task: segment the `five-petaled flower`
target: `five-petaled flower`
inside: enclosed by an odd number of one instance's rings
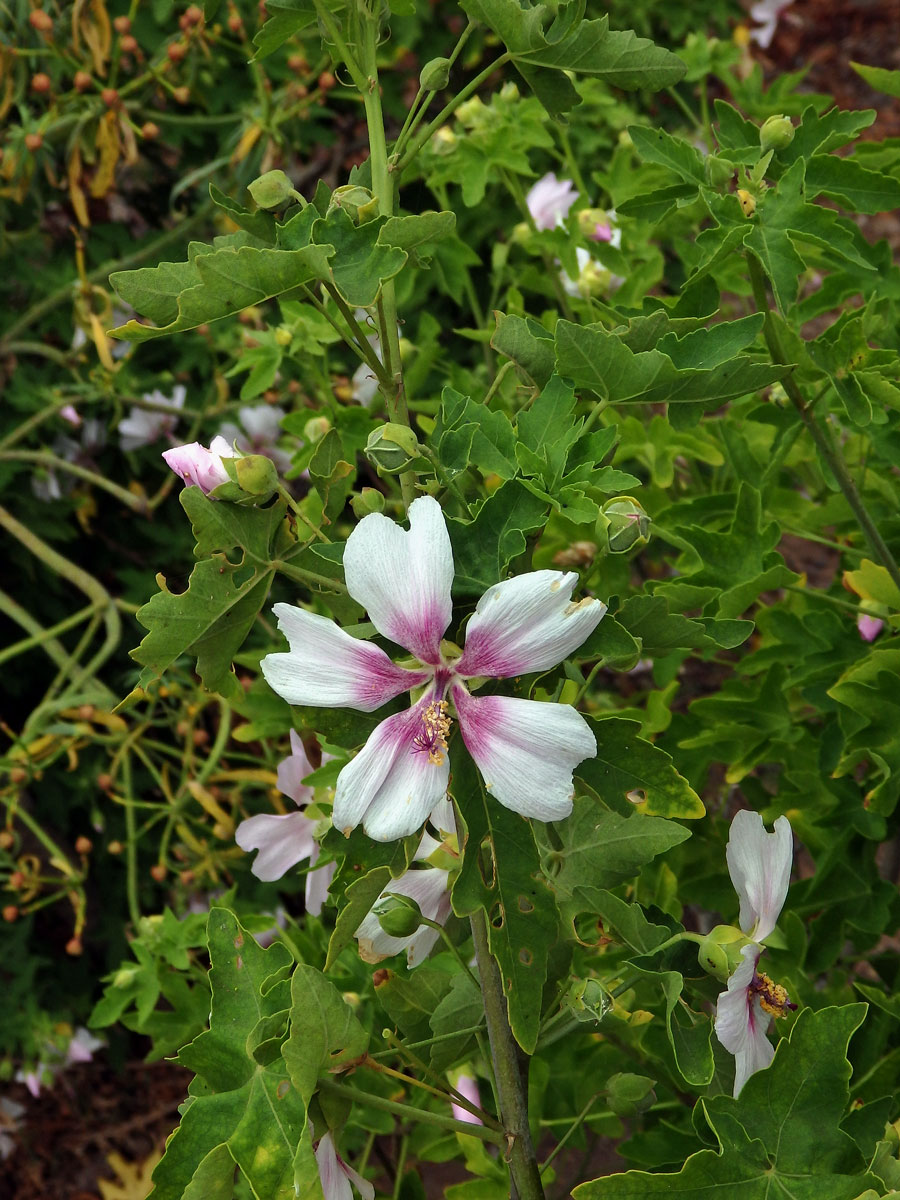
[[[573,186],[572,181],[567,179],[557,179],[555,173],[550,172],[537,181],[527,193],[526,204],[537,230],[551,230],[563,221],[572,206],[578,198],[578,192]]]
[[[728,870],[740,900],[739,928],[753,941],[741,949],[742,960],[728,980],[727,988],[718,998],[715,1029],[719,1042],[736,1057],[734,1095],[738,1095],[749,1076],[771,1064],[775,1051],[767,1036],[770,1017],[783,1015],[797,1006],[790,1001],[785,989],[757,970],[763,948],[761,943],[774,929],[788,890],[792,859],[792,835],[788,819],[782,815],[775,821],[773,834],[766,833],[761,816],[757,812],[739,811],[732,822],[726,854]]]
[[[343,560],[348,593],[365,608],[378,633],[411,651],[421,665],[408,668],[395,664],[381,648],[350,635],[331,620],[285,603],[275,605],[279,626],[290,642],[290,652],[267,655],[261,671],[274,690],[291,704],[355,708],[369,713],[407,690],[424,689],[411,707],[382,721],[337,779],[333,824],[347,835],[362,822],[368,835],[381,842],[403,837],[419,829],[448,789],[448,733],[454,713],[463,739],[492,796],[513,811],[545,821],[562,819],[572,810],[574,766],[597,753],[595,738],[583,717],[572,706],[497,695],[475,697],[466,682],[479,677],[505,678],[554,668],[587,638],[607,610],[599,599],[570,600],[578,574],[540,570],[509,579],[487,589],[469,620],[463,654],[455,658],[441,643],[452,617],[451,587],[454,570],[449,534],[439,505],[432,497],[421,497],[409,507],[409,532],[381,514],[366,515],[348,539]]]

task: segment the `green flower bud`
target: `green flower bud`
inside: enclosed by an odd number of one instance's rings
[[[443,126],[437,130],[431,139],[430,146],[433,152],[441,156],[446,156],[454,151],[459,140],[457,134],[447,126]]]
[[[329,214],[337,208],[341,208],[348,214],[355,225],[359,226],[375,218],[378,214],[378,201],[369,189],[358,185],[349,184],[340,186],[332,193],[327,210]]]
[[[639,502],[630,496],[622,496],[606,502],[603,506],[597,522],[597,533],[600,544],[605,543],[609,553],[623,553],[645,546],[649,540],[650,519]]]
[[[115,974],[113,978],[112,983],[115,988],[124,989],[128,987],[138,977],[139,969],[136,965],[132,967],[121,967]]]
[[[721,925],[715,927],[698,946],[698,964],[708,973],[722,982],[726,982],[743,960],[741,952],[744,947],[753,943],[741,931],[731,926]]]
[[[290,329],[284,325],[279,325],[274,332],[274,339],[277,345],[282,347],[286,347],[290,345],[293,339],[293,335]]]
[[[382,930],[390,936],[399,938],[412,936],[422,924],[422,913],[416,901],[411,897],[396,893],[388,893],[377,900],[373,907],[372,912],[377,918]]]
[[[428,91],[441,91],[448,86],[451,64],[450,59],[442,57],[437,57],[425,64],[420,73],[419,82],[422,89]]]
[[[653,1090],[655,1081],[647,1077],[629,1073],[618,1073],[608,1078],[606,1090],[607,1104],[611,1111],[619,1117],[633,1116],[646,1111],[657,1099]]]
[[[516,224],[511,231],[510,239],[512,243],[519,245],[525,245],[531,241],[534,235],[532,230],[528,223],[523,221]]]
[[[764,153],[769,150],[778,150],[787,147],[792,141],[795,135],[795,129],[789,117],[782,115],[772,115],[761,126],[759,135],[761,148]]]
[[[244,493],[256,497],[269,497],[277,490],[279,481],[277,471],[272,460],[268,456],[260,454],[253,454],[233,459],[236,481]]]
[[[609,240],[608,234],[605,238],[597,238],[597,231],[598,227],[609,229],[610,219],[605,209],[597,208],[587,208],[578,212],[577,217],[578,228],[582,236],[591,240]]]
[[[276,169],[265,173],[250,184],[247,189],[259,208],[267,210],[275,210],[292,199],[302,199],[293,186],[290,180],[283,170]]]
[[[479,123],[483,123],[487,109],[480,97],[474,96],[461,103],[456,110],[456,117],[465,127],[473,127]]]
[[[377,468],[389,474],[393,474],[406,470],[422,453],[413,431],[406,426],[395,423],[388,423],[371,432],[365,448],[365,455]]]
[[[576,1019],[586,1022],[601,1022],[613,1007],[613,1001],[606,989],[596,979],[574,980],[567,995],[567,1005]]]
[[[604,295],[609,291],[613,273],[596,260],[592,259],[582,268],[578,278],[578,290],[583,296]]]
[[[331,423],[327,417],[321,416],[310,418],[304,426],[303,433],[306,440],[312,443],[316,442],[322,438],[328,431],[331,427]]]
[[[360,519],[369,514],[383,512],[385,505],[385,499],[382,493],[372,487],[364,487],[359,495],[354,495],[351,499],[351,506],[355,515]]]

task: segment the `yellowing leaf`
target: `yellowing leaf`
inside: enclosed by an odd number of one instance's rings
[[[109,17],[103,0],[75,0],[72,10],[72,29],[73,47],[76,53],[80,55],[82,39],[91,56],[95,72],[101,77],[106,76],[106,63],[109,57],[112,40],[112,29]]]
[[[80,148],[76,145],[69,159],[67,166],[67,173],[70,199],[78,221],[84,227],[88,227],[90,223],[85,194],[81,186],[82,162]]]
[[[103,1200],[146,1200],[152,1187],[151,1175],[161,1157],[159,1153],[153,1153],[140,1164],[129,1163],[117,1153],[113,1152],[105,1159],[117,1178],[113,1181],[99,1179],[98,1184]]]
[[[117,117],[115,113],[111,111],[104,114],[98,125],[95,145],[99,153],[99,163],[90,189],[92,197],[99,198],[105,196],[112,186],[114,181],[115,168],[121,153],[121,147]]]

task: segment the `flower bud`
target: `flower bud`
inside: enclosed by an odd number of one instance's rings
[[[730,162],[715,155],[711,154],[707,156],[705,163],[707,177],[712,187],[724,187],[730,183],[734,176],[734,166]]]
[[[44,94],[50,92],[52,85],[50,77],[46,73],[40,72],[32,76],[30,83],[31,90],[38,94]]]
[[[359,495],[354,495],[351,499],[351,506],[355,515],[360,519],[369,514],[383,512],[385,505],[385,497],[376,488],[364,487]]]
[[[293,335],[290,329],[284,325],[279,325],[274,332],[274,338],[277,345],[282,347],[286,347],[290,345],[293,339]]]
[[[428,91],[440,91],[446,88],[448,84],[451,66],[450,59],[443,57],[436,57],[424,65],[420,73],[419,82],[422,89]]]
[[[576,1019],[586,1022],[601,1022],[613,1007],[613,1001],[608,992],[596,979],[574,980],[566,997],[566,1004]]]
[[[131,19],[126,15],[115,16],[113,22],[113,26],[117,33],[121,35],[130,33],[131,27]]]
[[[633,1116],[647,1110],[657,1099],[653,1090],[655,1080],[639,1075],[630,1073],[616,1073],[607,1080],[606,1097],[609,1109],[619,1117]]]
[[[399,938],[412,936],[422,924],[422,914],[417,902],[411,897],[396,893],[388,893],[377,900],[371,911],[377,918],[382,930],[390,936]]]
[[[457,134],[447,126],[443,126],[436,131],[431,140],[430,145],[433,152],[441,156],[446,156],[453,152],[459,140]]]
[[[24,143],[27,150],[33,153],[40,149],[43,144],[43,138],[41,134],[37,132],[25,134]]]
[[[181,105],[187,105],[190,101],[190,89],[186,86],[180,86],[173,89],[172,95],[174,100]]]
[[[265,173],[250,184],[247,189],[259,208],[267,210],[274,210],[298,196],[288,176],[281,169],[274,169]]]
[[[53,20],[49,15],[40,9],[35,9],[29,15],[29,22],[36,31],[44,33],[49,33],[53,28]]]
[[[15,905],[8,905],[3,908],[2,913],[3,920],[8,923],[12,923],[16,921],[19,915],[19,908]]]
[[[607,211],[599,208],[586,208],[577,213],[577,220],[579,231],[584,237],[597,242],[610,242],[612,237],[612,229]]]
[[[698,948],[698,962],[702,969],[721,982],[726,982],[743,960],[741,953],[744,947],[752,943],[741,931],[731,926],[718,925],[703,939]]]
[[[75,845],[76,852],[80,855],[86,855],[90,853],[92,849],[92,843],[90,839],[82,835],[77,838]]]
[[[326,416],[318,416],[310,419],[304,426],[303,433],[306,440],[311,443],[317,442],[328,432],[331,427],[331,423]]]
[[[151,121],[149,121],[144,123],[141,129],[141,136],[147,140],[155,140],[159,135],[160,130],[157,124]]]
[[[471,97],[458,106],[456,110],[456,117],[464,126],[472,126],[481,121],[486,111],[486,107],[481,99],[477,95]]]
[[[73,84],[76,90],[81,93],[92,87],[92,76],[87,72],[79,69],[73,78]]]
[[[244,492],[258,498],[269,497],[277,490],[279,481],[277,471],[271,458],[262,454],[253,454],[223,461],[227,469],[233,465],[237,483]]]
[[[650,519],[639,502],[629,496],[622,496],[606,502],[603,506],[597,522],[598,540],[602,545],[605,541],[608,553],[623,553],[645,546],[649,540]]]
[[[760,129],[759,136],[761,149],[764,153],[770,150],[778,150],[786,147],[793,141],[795,130],[790,118],[784,115],[772,115],[764,122]]]
[[[123,989],[127,988],[139,976],[139,968],[129,966],[120,968],[115,974],[112,980],[112,985],[114,988]]]
[[[365,456],[379,469],[389,474],[397,473],[407,469],[422,453],[413,431],[406,426],[395,423],[388,423],[371,432],[365,448]]]
[[[137,53],[139,46],[136,38],[130,34],[121,38],[120,43],[120,47],[123,54],[133,54]]]
[[[339,186],[332,194],[328,207],[327,215],[339,208],[343,209],[351,219],[355,225],[359,226],[375,218],[378,214],[378,201],[369,189],[358,185],[349,184]]]

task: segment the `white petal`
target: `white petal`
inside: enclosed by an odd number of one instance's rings
[[[731,826],[726,853],[728,870],[740,900],[740,926],[743,932],[757,941],[761,941],[774,930],[788,890],[792,860],[792,835],[788,819],[782,815],[775,821],[773,834],[766,833],[760,814],[743,809],[736,814]]]
[[[291,867],[310,857],[315,843],[313,833],[316,823],[301,812],[283,815],[271,814],[259,814],[240,823],[235,834],[236,843],[245,851],[259,851],[259,855],[250,869],[256,877],[267,882],[281,878]]]
[[[332,820],[336,828],[348,833],[362,821],[367,835],[378,841],[391,841],[405,836],[421,828],[435,806],[446,792],[449,776],[449,762],[445,753],[441,763],[431,763],[428,753],[415,745],[415,739],[424,733],[423,714],[429,701],[427,695],[410,709],[388,718],[378,725],[356,757],[341,772],[337,781]]]
[[[320,916],[337,868],[336,862],[331,862],[309,872],[306,877],[305,888],[305,906],[307,913],[316,916]],[[318,843],[310,857],[311,864],[315,862],[319,854]]]
[[[279,627],[290,643],[290,652],[269,654],[262,660],[261,667],[264,677],[273,689],[291,704],[321,707],[349,707],[368,712],[376,709],[399,694],[428,681],[431,671],[409,671],[395,665],[379,647],[352,637],[331,620],[285,603],[274,605]]]
[[[467,625],[464,654],[456,665],[457,672],[464,677],[481,675],[506,678],[526,672],[549,669],[562,661],[587,638],[607,611],[607,606],[599,600],[586,598],[576,603],[571,600],[572,591],[578,581],[578,573],[543,570],[521,575],[494,585],[484,593]]]
[[[736,1097],[751,1074],[768,1066],[774,1056],[774,1049],[766,1035],[770,1019],[761,1006],[759,997],[751,995],[750,986],[754,977],[760,951],[754,946],[745,946],[742,951],[743,961],[728,980],[727,990],[718,997],[714,1031],[723,1047],[735,1056],[735,1073],[734,1095]]]
[[[325,1200],[352,1200],[352,1193],[350,1182],[339,1161],[330,1132],[326,1133],[320,1140],[314,1152],[319,1171],[320,1181]]]
[[[438,803],[430,815],[429,822],[441,835],[457,835],[457,831],[454,808],[452,803],[446,795]]]
[[[291,799],[299,806],[307,804],[312,798],[314,788],[302,784],[303,779],[313,771],[300,736],[293,728],[290,735],[292,753],[280,763],[277,769],[277,787],[281,793]]]
[[[371,620],[380,633],[409,650],[423,662],[438,664],[440,656],[439,645],[452,616],[451,589],[453,574],[452,549],[443,514],[437,502],[432,497],[420,497],[409,506],[409,532],[380,513],[365,516],[347,540],[343,561],[346,581],[350,595],[365,608]]]
[[[359,940],[360,957],[366,962],[375,963],[406,950],[409,967],[414,967],[426,958],[439,936],[438,932],[428,926],[421,926],[414,934],[404,937],[393,937],[383,930],[374,912],[369,912],[353,935]],[[437,868],[409,870],[398,879],[390,882],[383,890],[379,898],[389,893],[396,893],[411,897],[417,902],[424,917],[444,925],[450,913],[450,903],[447,872]]]
[[[464,742],[483,776],[486,788],[502,804],[521,815],[546,821],[562,819],[571,813],[574,790],[572,777],[575,765],[597,753],[595,738],[583,717],[572,706],[500,696],[472,697],[461,685],[454,685],[453,696]]]
[[[239,409],[239,416],[240,422],[250,439],[250,444],[256,448],[256,452],[263,452],[258,448],[263,444],[270,445],[277,441],[281,434],[281,422],[285,414],[283,409],[267,405],[252,406]]]

